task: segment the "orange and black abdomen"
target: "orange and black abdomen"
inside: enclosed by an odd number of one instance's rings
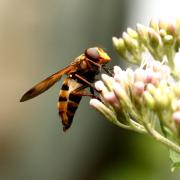
[[[81,96],[77,94],[74,93],[76,89],[82,86],[83,85],[70,78],[66,78],[64,81],[59,94],[59,103],[58,101],[59,116],[61,117],[63,126],[63,130],[65,131],[71,126],[73,119],[75,113],[77,109],[81,99]],[[83,90],[80,91],[81,93]],[[78,92],[79,94],[79,90]]]

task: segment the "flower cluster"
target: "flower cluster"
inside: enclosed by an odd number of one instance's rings
[[[96,82],[95,85],[96,89],[101,92],[100,95],[100,99],[91,99],[90,104],[107,118],[111,122],[120,127],[151,135],[154,138],[164,144],[170,149],[179,154],[180,154],[180,80],[180,55],[179,51],[180,43],[180,20],[177,20],[174,24],[161,21],[159,22],[151,21],[150,26],[146,27],[141,25],[137,25],[136,31],[129,28],[123,33],[121,38],[113,38],[113,43],[115,48],[122,58],[132,63],[140,65],[136,68],[128,68],[124,70],[117,66],[115,66],[113,76],[102,74],[102,80]]]
[[[114,76],[112,77],[102,73],[102,81],[98,81],[94,84],[97,90],[101,91],[101,102],[96,99],[91,99],[90,104],[103,113],[109,120],[122,126],[139,132],[146,132],[147,130],[145,126],[146,123],[150,123],[150,125],[153,120],[152,127],[154,128],[157,122],[161,123],[162,130],[169,136],[173,135],[179,137],[180,135],[179,127],[180,125],[180,84],[175,82],[171,79],[169,67],[157,61],[152,61],[138,68],[133,71],[133,70],[129,68],[124,70],[117,66],[114,67]]]
[[[136,29],[137,30],[134,30],[130,28],[127,29],[127,32],[123,32],[122,37],[119,38],[113,37],[113,43],[115,48],[121,57],[126,60],[132,63],[137,64],[141,64],[141,54],[146,51],[150,52],[154,59],[158,61],[163,61],[164,57],[166,57],[168,61],[168,65],[172,68],[172,72],[174,76],[178,76],[178,73],[176,71],[176,66],[174,60],[175,54],[179,51],[180,43],[180,19],[177,19],[175,23],[171,23],[163,21],[162,20],[158,22],[153,20],[150,22],[149,27],[144,26],[140,24],[137,24]]]

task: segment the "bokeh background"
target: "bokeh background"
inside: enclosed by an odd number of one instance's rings
[[[118,180],[137,180],[141,179],[152,180],[180,180],[180,172],[170,173],[170,162],[167,149],[147,136],[141,135],[118,128],[108,122],[99,114],[89,106],[89,98],[84,98],[75,116],[73,126],[65,133],[62,132],[62,126],[59,119],[56,107],[59,89],[62,83],[58,83],[47,92],[32,100],[24,103],[19,103],[20,96],[33,85],[51,74],[68,65],[74,57],[78,56],[85,48],[98,45],[105,48],[113,59],[111,66],[122,63],[113,49],[111,40],[112,36],[120,36],[123,30],[129,27],[135,27],[136,23],[140,23],[147,25],[151,18],[173,18],[179,15],[179,10],[180,4],[178,0],[153,0],[149,1],[137,0],[90,0],[6,0],[0,0],[0,106],[0,180]]]

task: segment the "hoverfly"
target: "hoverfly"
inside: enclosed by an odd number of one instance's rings
[[[94,90],[97,91],[92,84],[95,80],[95,76],[99,74],[102,67],[107,72],[105,65],[111,60],[107,53],[102,49],[98,47],[93,47],[85,50],[84,53],[77,57],[70,65],[59,71],[37,84],[24,94],[20,100],[20,102],[26,101],[39,95],[50,88],[52,86],[65,74],[67,75],[60,90],[59,95],[58,107],[59,113],[60,118],[61,116],[63,127],[63,131],[65,131],[71,126],[73,118],[82,97],[82,96],[86,96],[95,97]],[[89,86],[91,94],[86,93],[85,90]]]

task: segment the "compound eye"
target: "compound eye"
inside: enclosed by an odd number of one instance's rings
[[[92,47],[94,48],[88,48],[85,52],[85,54],[89,59],[94,60],[98,60],[100,58],[99,53],[97,47]]]

